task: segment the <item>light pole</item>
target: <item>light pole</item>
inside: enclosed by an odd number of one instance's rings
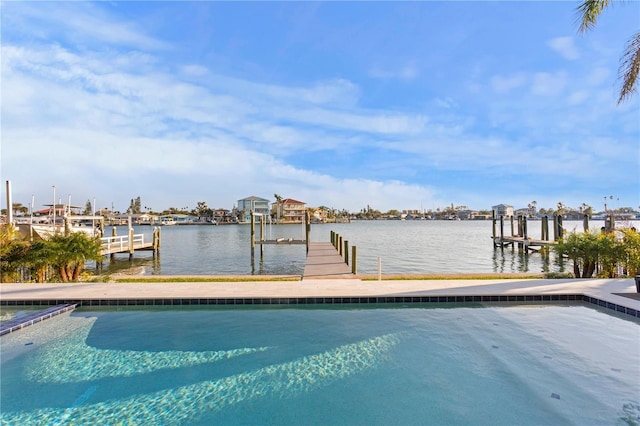
[[[56,186],[54,185],[52,186],[53,190],[53,207],[52,205],[53,212],[53,216],[52,214],[53,220],[53,229],[55,233],[56,219],[56,211],[55,213],[56,205]]]
[[[33,217],[34,199],[35,197],[33,193],[32,196],[30,210],[30,241],[33,241],[33,227],[32,229],[33,223]]]
[[[96,234],[96,228],[95,223],[96,209],[95,211],[96,205],[96,199],[94,196],[93,200],[92,211],[92,225],[93,235],[95,238]]]

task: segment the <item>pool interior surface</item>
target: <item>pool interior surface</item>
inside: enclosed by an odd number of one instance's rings
[[[330,424],[490,424],[494,425],[587,424],[638,424],[640,420],[640,326],[639,320],[613,315],[583,305],[475,306],[392,305],[388,306],[341,305],[334,307],[210,307],[160,308],[130,307],[91,309],[83,308],[1,337],[1,419],[4,424],[217,424],[325,425]]]

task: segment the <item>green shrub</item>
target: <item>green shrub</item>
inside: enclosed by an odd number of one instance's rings
[[[595,273],[599,277],[613,278],[617,276],[620,268],[628,275],[633,275],[640,271],[640,235],[634,229],[623,229],[614,232],[600,233],[589,231],[582,233],[571,233],[559,240],[554,249],[558,255],[566,257],[573,261],[573,273],[576,278],[591,278]]]

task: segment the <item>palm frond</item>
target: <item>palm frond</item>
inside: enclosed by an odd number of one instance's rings
[[[609,6],[610,0],[585,0],[578,6],[577,11],[579,16],[578,19],[580,23],[578,32],[583,33],[592,28],[595,24],[602,11]]]
[[[640,32],[638,32],[628,41],[623,55],[621,59],[621,63],[619,69],[619,78],[623,81],[620,93],[618,103],[619,104],[632,95],[637,90],[638,77],[640,70]]]

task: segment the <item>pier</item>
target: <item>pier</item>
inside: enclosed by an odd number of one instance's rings
[[[307,254],[302,279],[323,278],[354,278],[357,271],[356,254],[356,246],[351,247],[351,258],[349,254],[349,241],[343,241],[342,236],[331,231],[331,242],[310,242],[309,238],[310,230],[310,218],[307,212],[303,230],[304,239],[287,238],[265,239],[266,216],[251,212],[251,264],[255,264],[255,247],[259,245],[261,259],[264,257],[264,245],[305,245]],[[259,238],[256,240],[256,218],[259,218]]]
[[[310,242],[303,274],[303,280],[307,279],[328,278],[356,278],[350,267],[345,261],[338,251],[331,242]]]
[[[108,255],[112,256],[118,253],[129,253],[131,258],[135,251],[146,250],[158,253],[160,249],[161,233],[159,226],[154,228],[151,240],[145,238],[145,234],[134,234],[131,224],[131,217],[129,220],[128,235],[118,236],[115,226],[112,229],[112,236],[100,238],[101,243],[100,256]]]
[[[493,217],[493,228],[492,237],[494,248],[503,248],[510,245],[513,248],[516,244],[520,250],[529,251],[538,251],[542,248],[556,244],[558,240],[564,237],[563,219],[562,216],[554,214],[552,220],[552,233],[550,233],[549,222],[549,216],[544,216],[541,220],[541,239],[537,239],[531,238],[528,234],[528,222],[526,216],[517,216],[517,230],[513,215],[509,217],[510,221],[510,235],[505,235],[504,224],[504,217],[502,216],[498,219],[494,210]],[[608,218],[605,222],[605,228],[610,231],[615,226],[613,218]],[[589,217],[585,214],[583,218],[583,226],[584,232],[588,232],[589,228]],[[498,222],[499,220],[499,234],[498,231]]]

